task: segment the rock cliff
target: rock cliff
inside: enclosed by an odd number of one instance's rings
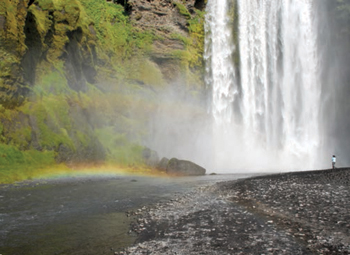
[[[5,103],[15,96],[19,97],[25,96],[28,91],[27,85],[33,87],[37,81],[39,69],[46,69],[39,65],[47,62],[54,65],[60,60],[64,61],[65,73],[69,86],[76,91],[86,91],[86,82],[94,84],[97,73],[96,66],[103,65],[106,60],[103,55],[96,52],[99,36],[103,35],[103,28],[89,14],[86,9],[94,7],[89,4],[83,4],[78,0],[57,2],[53,0],[46,1],[40,0],[4,0],[0,5],[0,34],[2,41],[0,48],[1,67],[0,102]],[[189,73],[183,71],[188,67],[192,67],[191,72],[199,71],[196,75],[201,75],[202,68],[201,57],[203,49],[203,14],[198,13],[203,10],[205,5],[204,0],[177,1],[171,0],[138,1],[134,0],[127,1],[116,1],[109,3],[116,5],[122,4],[133,27],[153,34],[152,50],[148,52],[150,60],[160,69],[166,82],[172,82]],[[110,22],[116,22],[118,17],[111,17]],[[196,82],[201,82],[201,77],[197,77]],[[108,54],[117,55],[115,51]],[[98,30],[101,34],[96,34]],[[12,102],[17,102],[15,98]]]
[[[150,54],[151,60],[156,63],[161,70],[168,83],[175,82],[183,75],[183,67],[181,64],[182,58],[177,55],[176,52],[185,51],[189,44],[196,48],[199,55],[195,61],[201,62],[201,58],[203,51],[202,47],[203,41],[203,28],[199,28],[199,31],[193,31],[193,25],[191,28],[191,19],[198,19],[198,11],[204,11],[205,4],[205,0],[189,0],[185,1],[163,0],[155,0],[151,1],[145,0],[128,0],[125,6],[130,16],[132,23],[143,30],[154,31],[156,38],[153,43],[153,48]],[[201,20],[197,23],[202,26],[204,21]],[[191,38],[191,32],[193,32],[194,37]],[[199,19],[203,19],[202,15]],[[195,40],[190,42],[187,40]]]
[[[1,0],[0,6],[0,143],[7,148],[12,146],[19,150],[51,151],[58,162],[77,162],[106,160],[112,160],[122,164],[132,164],[142,162],[142,139],[149,132],[146,128],[150,117],[156,108],[158,92],[167,87],[176,85],[189,94],[195,91],[203,93],[203,65],[202,60],[204,36],[203,25],[205,0],[178,1],[180,0],[117,0],[113,1],[99,0]]]

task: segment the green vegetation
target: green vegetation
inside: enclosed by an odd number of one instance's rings
[[[51,151],[41,151],[33,150],[21,151],[14,146],[10,145],[0,144],[0,183],[11,183],[17,181],[21,181],[26,179],[30,179],[36,177],[40,173],[48,171],[49,167],[55,163],[54,157],[54,153]]]
[[[153,41],[153,36],[151,32],[146,31],[142,31],[132,26],[124,12],[124,8],[120,5],[107,3],[105,0],[88,0],[81,2],[84,7],[86,14],[90,19],[91,24],[94,27],[97,39],[99,57],[113,65],[115,71],[119,71],[121,73],[127,73],[123,70],[123,62],[131,58],[131,57],[144,54],[151,50],[151,45]]]
[[[205,13],[201,11],[197,10],[193,16],[189,12],[183,4],[177,2],[176,5],[181,15],[185,16],[187,20],[188,24],[189,35],[188,37],[178,34],[172,34],[172,38],[177,39],[183,42],[185,46],[185,50],[174,50],[172,53],[173,57],[180,59],[183,71],[186,76],[187,85],[189,89],[198,90],[198,86],[202,85],[202,78],[204,74],[204,65],[203,61],[204,45],[204,17]]]
[[[181,15],[185,16],[187,19],[191,19],[191,15],[187,9],[184,5],[184,4],[178,2],[174,2],[174,3],[179,11]]]
[[[205,13],[198,10],[197,9],[195,17],[190,20],[189,19],[189,24],[190,38],[191,38],[193,43],[192,43],[190,48],[189,50],[192,54],[192,56],[189,62],[190,62],[190,67],[201,66],[203,65],[202,61],[204,61],[202,57],[204,52],[204,15]]]
[[[344,23],[346,23],[350,21],[350,1],[348,0],[337,0],[336,3],[336,9],[338,16],[337,14],[337,19]]]
[[[142,154],[144,148],[140,145],[148,134],[149,121],[157,106],[157,92],[167,87],[167,81],[159,66],[150,59],[154,40],[162,40],[154,29],[146,30],[133,26],[121,5],[108,3],[104,0],[36,0],[27,8],[17,0],[5,0],[0,2],[0,35],[2,42],[0,46],[0,184],[23,180],[50,173],[52,166],[57,166],[67,172],[67,167],[56,165],[62,162],[71,165],[105,163],[145,171]],[[202,59],[204,39],[204,13],[199,11],[191,15],[183,4],[176,3],[179,13],[185,17],[188,23],[189,36],[173,34],[173,39],[182,41],[186,49],[172,52],[174,58],[178,60],[190,92],[197,90],[203,74],[203,66]]]
[[[132,143],[130,141],[126,136],[126,134],[121,134],[117,135],[113,127],[106,127],[95,131],[100,140],[105,146],[109,152],[107,159],[107,163],[116,164],[123,166],[138,165],[143,165],[142,152],[144,148],[138,144]]]
[[[0,2],[0,18],[7,21],[7,22],[0,27],[0,36],[1,40],[0,47],[0,102],[8,107],[13,107],[22,102],[22,98],[20,94],[23,87],[23,81],[20,74],[21,70],[19,66],[23,55],[26,49],[24,32],[21,30],[24,26],[25,18],[25,10],[19,7],[20,0],[5,0]],[[16,101],[11,100],[16,96]]]

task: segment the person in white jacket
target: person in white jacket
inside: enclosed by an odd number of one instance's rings
[[[334,154],[332,157],[332,168],[335,169],[336,157]]]

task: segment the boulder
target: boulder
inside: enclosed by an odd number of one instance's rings
[[[157,152],[152,150],[149,148],[145,147],[142,153],[143,159],[145,164],[151,167],[156,167],[158,165],[159,161],[159,157]]]
[[[166,172],[167,167],[169,160],[168,158],[164,157],[160,160],[160,161],[157,166],[157,168],[159,171],[163,171]]]
[[[184,160],[180,160],[175,158],[171,158],[173,159],[170,159],[167,165],[166,172],[169,174],[177,175],[192,176],[196,176],[205,175],[206,171],[204,168],[190,161]]]

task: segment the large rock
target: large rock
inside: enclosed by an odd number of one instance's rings
[[[171,158],[173,159],[170,159],[167,165],[166,172],[169,174],[177,175],[194,176],[205,175],[206,171],[204,168],[190,161],[184,160],[180,160],[175,158]]]
[[[145,164],[151,167],[156,167],[159,161],[159,157],[157,152],[152,150],[149,148],[145,147],[142,154],[144,161]]]
[[[166,172],[167,167],[169,160],[168,158],[164,157],[163,157],[157,165],[157,169],[160,171]]]

